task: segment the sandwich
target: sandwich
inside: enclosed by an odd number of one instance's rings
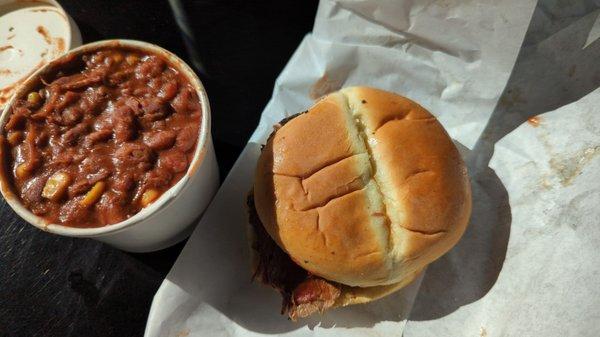
[[[250,241],[253,253],[253,278],[276,289],[283,296],[282,313],[294,320],[337,307],[365,303],[384,297],[411,283],[429,264],[444,254],[458,242],[468,223],[471,211],[471,192],[466,167],[450,137],[435,117],[417,103],[396,94],[368,87],[350,87],[330,94],[317,101],[309,110],[284,120],[277,126],[263,147],[258,160],[253,188],[248,197]]]

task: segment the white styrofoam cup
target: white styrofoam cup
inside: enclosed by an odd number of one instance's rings
[[[131,40],[105,40],[84,45],[72,50],[34,72],[20,87],[6,105],[0,117],[0,125],[4,125],[17,98],[22,97],[36,86],[41,75],[58,66],[68,58],[108,47],[123,47],[136,49],[147,53],[160,55],[184,74],[196,91],[201,103],[202,115],[197,144],[193,158],[184,177],[146,208],[122,222],[95,228],[78,228],[49,223],[43,218],[35,215],[25,207],[14,193],[9,181],[0,177],[0,190],[6,201],[18,215],[34,226],[48,232],[65,236],[96,239],[123,250],[134,252],[148,252],[168,247],[186,238],[191,232],[199,217],[208,205],[218,188],[219,182],[218,167],[211,136],[211,113],[207,94],[199,78],[189,66],[174,54],[158,46],[144,42]]]

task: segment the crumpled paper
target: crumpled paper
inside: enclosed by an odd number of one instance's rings
[[[600,279],[596,267],[600,255],[594,253],[600,237],[594,224],[599,214],[593,207],[600,199],[597,176],[600,117],[595,117],[592,108],[600,102],[598,90],[600,46],[590,37],[598,27],[595,5],[584,1],[565,2],[508,0],[498,1],[341,1],[323,0],[320,4],[312,34],[306,36],[275,83],[273,95],[256,130],[155,297],[148,320],[146,336],[235,336],[239,335],[332,336],[526,336],[598,335],[599,298],[594,286]],[[414,99],[435,114],[454,138],[469,167],[473,189],[474,208],[471,223],[459,245],[429,267],[426,274],[401,291],[376,302],[329,311],[325,314],[293,323],[279,315],[280,297],[274,290],[250,281],[249,247],[247,243],[245,197],[251,187],[257,156],[273,125],[286,116],[305,110],[320,96],[349,85],[367,85],[387,89]]]

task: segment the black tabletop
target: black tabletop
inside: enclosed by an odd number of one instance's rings
[[[109,38],[137,39],[157,44],[173,52],[195,66],[207,89],[212,109],[212,132],[222,179],[226,176],[257,123],[261,112],[270,97],[275,79],[305,34],[311,31],[318,1],[282,1],[164,0],[159,1],[141,0],[65,0],[60,2],[74,19],[81,31],[84,43]],[[0,336],[142,336],[153,296],[185,243],[158,252],[143,254],[126,253],[92,240],[65,238],[41,232],[22,220],[1,200],[0,208]],[[185,26],[190,28],[187,34],[182,33]]]

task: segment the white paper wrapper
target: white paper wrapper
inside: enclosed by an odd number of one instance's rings
[[[532,335],[547,336],[600,336],[600,292],[599,288],[600,244],[600,180],[600,117],[598,108],[600,104],[600,88],[576,103],[538,117],[538,128],[526,123],[496,145],[496,152],[491,163],[509,192],[512,217],[511,233],[502,272],[493,289],[482,299],[466,311],[478,311],[482,326],[491,334],[518,336]],[[505,317],[499,321],[493,317]]]
[[[597,178],[600,167],[600,116],[597,111],[600,100],[600,88],[579,101],[549,113],[543,114],[522,125],[498,143],[491,162],[510,198],[510,207],[506,207],[502,202],[497,205],[508,211],[499,212],[498,221],[471,225],[463,241],[453,251],[429,268],[403,336],[600,336],[600,292],[597,285],[600,281],[598,248],[600,244],[600,228],[597,223],[600,216],[600,185]],[[480,175],[483,183],[478,188],[490,191],[494,179]],[[481,201],[498,200],[508,201],[496,190]],[[494,239],[487,240],[484,232],[494,235]]]
[[[146,336],[233,336],[274,335],[297,336],[416,336],[525,336],[530,335],[563,336],[577,330],[581,336],[592,331],[583,321],[597,322],[599,305],[594,287],[600,277],[594,270],[598,259],[590,256],[600,237],[593,227],[595,218],[588,218],[593,202],[600,201],[600,192],[594,190],[591,169],[597,150],[592,144],[599,130],[592,125],[593,114],[570,122],[575,140],[564,140],[566,115],[558,111],[531,122],[540,126],[524,125],[499,143],[493,162],[498,174],[488,167],[494,143],[534,115],[549,111],[585,95],[599,78],[589,69],[600,56],[597,42],[584,56],[550,53],[550,46],[574,44],[580,52],[595,19],[587,5],[571,4],[559,8],[538,6],[533,19],[542,22],[541,32],[529,28],[530,44],[520,48],[535,7],[535,0],[471,1],[321,1],[313,33],[306,36],[276,82],[272,99],[264,110],[260,124],[155,297],[147,325]],[[348,85],[369,85],[397,92],[415,100],[435,114],[457,142],[469,166],[473,187],[474,207],[471,225],[456,248],[429,267],[425,276],[394,295],[366,305],[343,308],[294,323],[279,315],[281,299],[274,290],[250,282],[249,249],[247,243],[245,198],[252,185],[254,169],[260,146],[272,131],[272,126],[286,116],[308,109],[316,97]],[[545,66],[565,66],[566,59],[583,68],[555,76]],[[553,83],[564,78],[582,79],[577,91],[567,80],[563,86]],[[561,216],[564,220],[586,218],[574,227],[555,223]],[[587,190],[571,190],[584,181],[584,171],[590,174]],[[576,104],[590,106],[595,99],[593,94]],[[548,18],[566,16],[558,25]],[[563,289],[574,276],[573,289]],[[578,129],[588,127],[587,137]],[[574,311],[574,303],[586,303]],[[568,206],[582,210],[573,214]],[[577,38],[586,32],[581,45]],[[575,104],[563,109],[578,110]],[[547,82],[532,83],[541,78]]]
[[[471,148],[478,138],[494,108],[510,74],[536,1],[504,0],[477,3],[457,1],[421,1],[413,4],[409,1],[322,1],[316,18],[314,33],[304,40],[277,81],[273,97],[263,114],[263,119],[251,141],[262,142],[272,129],[272,125],[286,115],[304,110],[311,105],[315,97],[344,86],[366,85],[393,90],[418,102],[438,117],[454,139]]]

